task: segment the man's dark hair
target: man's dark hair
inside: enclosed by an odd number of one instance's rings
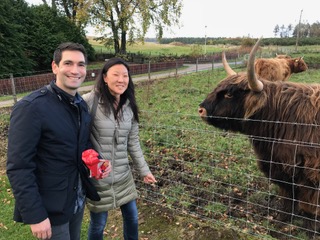
[[[62,58],[62,52],[67,50],[72,51],[78,51],[82,52],[85,58],[85,62],[87,65],[87,54],[85,49],[83,45],[78,43],[68,42],[66,42],[59,45],[54,52],[53,59],[54,63],[55,62],[58,66]]]

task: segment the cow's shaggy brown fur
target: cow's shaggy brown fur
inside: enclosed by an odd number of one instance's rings
[[[300,213],[304,213],[314,219],[320,218],[320,91],[320,84],[306,84],[278,81],[274,82],[267,80],[260,79],[263,85],[263,91],[253,91],[248,85],[248,73],[240,73],[229,76],[221,81],[200,105],[199,114],[207,123],[219,128],[245,134],[249,136],[258,160],[258,165],[261,171],[273,182],[279,186],[284,200],[285,211],[290,216],[295,213],[296,206]]]
[[[290,58],[289,56],[285,55],[279,55],[278,57],[274,58],[261,58],[256,60],[255,63],[255,71],[259,78],[266,79],[270,81],[285,81],[289,79],[293,72],[294,73],[299,73],[307,70],[308,69],[307,65],[303,59],[302,57],[296,58]]]

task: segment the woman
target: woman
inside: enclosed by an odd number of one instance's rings
[[[136,200],[138,196],[129,164],[128,155],[128,151],[133,161],[134,167],[143,178],[144,182],[151,184],[155,183],[156,179],[150,171],[142,152],[139,141],[138,116],[138,109],[135,98],[134,85],[129,72],[129,67],[127,63],[120,58],[112,58],[105,63],[93,90],[83,96],[89,106],[93,119],[91,134],[91,139],[95,148],[100,154],[103,159],[107,159],[111,161],[112,170],[107,178],[100,180],[91,179],[97,189],[101,199],[100,201],[87,200],[87,205],[90,212],[90,222],[88,234],[88,240],[94,240],[103,239],[103,233],[107,222],[108,210],[120,207],[123,218],[123,229],[124,239],[134,239],[138,240],[138,213],[136,204]]]

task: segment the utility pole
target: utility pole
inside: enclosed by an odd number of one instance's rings
[[[298,44],[300,32],[301,22],[301,18],[303,10],[302,8],[300,15],[300,17],[297,31],[296,42],[295,51],[297,51]]]
[[[205,51],[204,52],[206,56],[206,44],[207,40],[206,42],[207,38],[207,33],[206,29],[207,31],[207,26],[205,26]]]

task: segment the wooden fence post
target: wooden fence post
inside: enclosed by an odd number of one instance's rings
[[[198,72],[198,57],[196,60],[196,72]]]
[[[178,60],[175,60],[176,64],[176,67],[175,76],[177,79],[178,73]]]
[[[16,93],[15,82],[13,76],[13,75],[14,74],[10,73],[11,84],[13,97],[14,101],[14,103],[17,103],[17,98]]]
[[[148,78],[150,81],[151,77],[151,61],[149,61],[148,66]]]

